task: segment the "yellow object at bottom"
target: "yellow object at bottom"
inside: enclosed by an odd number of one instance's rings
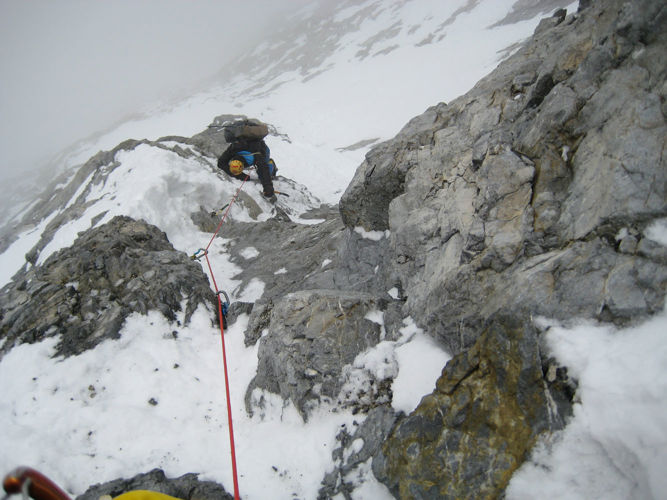
[[[180,500],[176,498],[162,493],[145,490],[137,490],[133,491],[127,492],[116,497],[112,500]]]

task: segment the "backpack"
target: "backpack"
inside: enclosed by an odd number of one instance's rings
[[[256,119],[246,119],[234,121],[224,127],[225,140],[229,143],[240,141],[253,141],[260,140],[267,136],[269,132],[267,125]]]

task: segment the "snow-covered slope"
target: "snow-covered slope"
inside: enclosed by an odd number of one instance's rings
[[[120,341],[107,341],[81,355],[52,359],[57,338],[12,349],[0,362],[2,443],[10,452],[0,460],[0,467],[4,472],[19,464],[28,464],[46,472],[72,493],[81,493],[91,484],[160,467],[171,477],[194,471],[201,473],[200,478],[221,482],[232,492],[232,487],[219,330],[211,322],[212,313],[201,307],[187,326],[181,316],[171,323],[157,312],[129,317],[122,328]],[[61,248],[71,246],[80,231],[102,224],[117,215],[128,215],[161,227],[176,248],[191,255],[208,243],[211,235],[200,230],[189,217],[193,212],[218,210],[237,193],[243,182],[228,178],[214,166],[215,159],[193,152],[188,145],[171,140],[117,151],[113,161],[94,170],[49,221],[58,216],[68,215],[34,263],[40,265]],[[273,498],[316,498],[322,477],[330,467],[337,434],[343,425],[352,428],[361,417],[324,407],[306,424],[291,404],[285,404],[278,395],[262,394],[268,403],[262,414],[249,417],[245,412],[244,393],[257,367],[257,346],[245,347],[243,338],[248,319],[244,314],[225,332],[241,489],[244,498],[265,498],[269,491]],[[408,411],[416,406],[422,394],[428,392],[449,356],[407,320],[403,338],[396,342],[385,342],[379,349],[392,353],[409,342],[411,352],[428,351],[428,367],[422,363],[418,380],[402,377],[395,398],[397,407]],[[218,282],[228,290],[234,301],[253,302],[261,297],[264,284],[256,281],[241,290],[235,277],[241,269],[229,260],[229,240],[225,238],[214,239],[209,255]],[[264,200],[254,173],[227,216],[236,221],[261,221],[275,215],[276,207]],[[296,222],[312,223],[317,221],[299,219],[301,214],[319,204],[304,187],[279,176],[274,186],[288,196],[281,196],[276,206]],[[367,352],[358,364],[369,369],[384,369],[385,359]],[[387,494],[368,474],[366,488]],[[241,253],[249,259],[256,257],[250,246]],[[415,362],[411,357],[401,363],[408,367]],[[389,365],[397,371],[399,362],[392,360]]]
[[[232,112],[260,118],[274,125],[290,139],[268,142],[283,174],[307,186],[315,196],[328,203],[336,203],[371,144],[393,137],[408,120],[438,102],[448,101],[466,92],[483,76],[493,69],[515,44],[530,36],[541,16],[548,15],[559,6],[576,10],[577,1],[561,0],[518,2],[511,0],[406,1],[352,0],[340,2],[326,0],[311,5],[293,18],[276,20],[277,33],[271,35],[253,51],[225,68],[208,89],[176,104],[167,104],[121,126],[89,143],[84,143],[65,160],[70,164],[84,161],[99,149],[109,149],[129,137],[154,139],[167,134],[190,136],[198,132],[217,114]],[[498,24],[513,10],[515,3],[537,5],[530,17],[511,24]]]
[[[182,102],[171,104],[79,145],[62,159],[71,180],[79,165],[100,149],[110,149],[129,137],[154,140],[171,134],[190,136],[202,130],[218,114],[229,112],[258,117],[274,125],[281,134],[267,141],[285,179],[277,181],[277,187],[291,195],[279,202],[297,223],[304,212],[322,202],[336,203],[370,145],[391,137],[412,117],[433,104],[459,96],[496,65],[510,47],[531,34],[540,16],[508,24],[499,23],[512,11],[513,0],[404,1],[367,1],[318,3],[283,24],[284,30],[224,72],[214,86]],[[121,341],[106,341],[93,350],[68,359],[52,359],[55,340],[16,347],[0,361],[0,442],[6,451],[0,458],[0,472],[22,462],[41,469],[72,493],[82,493],[88,485],[160,467],[173,476],[195,471],[232,489],[218,331],[210,323],[210,315],[201,308],[188,326],[176,326],[157,313],[133,317],[124,324]],[[40,255],[37,264],[72,242],[78,233],[120,214],[143,219],[163,229],[176,248],[191,254],[211,237],[192,224],[189,214],[200,209],[216,210],[240,187],[213,168],[214,158],[196,154],[186,159],[174,150],[189,148],[173,140],[119,152],[112,163],[92,174],[52,214],[30,226],[19,226],[19,238],[0,256],[2,285],[25,263],[23,255],[38,241],[49,222],[77,204],[84,209],[59,228]],[[352,427],[361,417],[324,407],[305,424],[292,405],[266,393],[266,412],[250,417],[244,411],[243,396],[257,366],[257,346],[246,348],[242,339],[248,316],[241,316],[226,334],[241,489],[244,498],[315,498],[324,474],[331,469],[335,438],[342,425]],[[394,408],[409,412],[432,387],[448,356],[406,318],[402,339],[380,348],[394,355]],[[596,392],[596,377],[614,372],[631,392],[650,382],[634,376],[633,367],[619,366],[613,356],[596,358],[597,366],[587,361],[590,352],[605,349],[613,353],[627,348],[623,333],[587,327],[576,345],[561,348],[559,355],[581,368],[588,395]],[[650,368],[655,386],[622,421],[621,428],[604,431],[620,435],[633,425],[633,416],[649,410],[653,416],[664,412],[665,370],[659,363]],[[235,291],[237,269],[229,261],[224,237],[213,246],[213,266],[236,300],[254,301],[262,294],[262,285]],[[605,450],[593,450],[598,435],[585,429],[611,409],[604,404],[585,413],[574,430],[590,439],[592,472],[610,469]],[[260,197],[257,185],[250,183],[243,190],[257,202],[260,212],[254,215],[240,202],[230,215],[238,220],[270,218],[273,208]],[[359,470],[354,498],[391,498],[368,470]],[[560,472],[553,483],[572,482],[575,472],[567,464],[575,443],[551,459],[537,460]],[[549,481],[540,467],[522,471],[513,493],[516,497]],[[641,334],[657,353],[663,347],[664,317],[652,321]],[[641,455],[640,437],[626,434],[619,446]],[[660,457],[664,434],[656,430],[648,453]],[[386,368],[369,352],[358,360],[370,370]],[[542,14],[570,2],[520,2],[545,5]],[[585,485],[577,489],[580,498],[593,491]],[[656,241],[664,237],[664,229],[656,228]]]

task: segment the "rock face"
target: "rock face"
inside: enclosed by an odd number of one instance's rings
[[[268,390],[292,401],[305,420],[314,405],[324,402],[353,407],[357,411],[365,411],[390,400],[390,380],[377,380],[369,373],[362,374],[366,379],[363,384],[368,389],[363,395],[340,393],[349,378],[349,369],[356,356],[381,341],[395,339],[402,319],[399,313],[401,301],[392,299],[382,288],[390,279],[376,272],[378,243],[344,227],[335,207],[322,206],[306,215],[322,222],[312,225],[297,224],[280,215],[264,222],[228,222],[225,227],[225,238],[229,240],[230,260],[243,270],[234,278],[241,281],[237,293],[258,280],[264,285],[262,298],[252,304],[231,303],[229,320],[233,322],[237,313],[250,312],[249,324],[245,334],[245,343],[249,346],[259,342],[257,375],[246,391],[246,407],[249,412],[261,411],[262,399],[254,389]],[[201,213],[193,217],[201,228],[211,230],[210,215]],[[373,313],[382,314],[382,322],[365,317]],[[252,248],[254,257],[247,257],[247,248]]]
[[[310,225],[296,223],[280,215],[263,222],[247,222],[227,221],[224,230],[225,238],[232,240],[228,248],[231,259],[242,271],[234,278],[242,281],[240,291],[255,279],[264,283],[263,301],[283,296],[294,291],[309,289],[334,289],[336,280],[335,271],[338,267],[338,248],[344,235],[344,228],[335,208],[323,206],[319,209],[309,212],[307,216],[322,222]],[[208,221],[217,225],[218,220],[207,215]],[[246,252],[249,247],[253,249],[253,256],[248,256]]]
[[[409,122],[396,138],[375,148],[367,156],[341,200],[340,213],[346,226],[389,232],[390,237],[377,243],[376,275],[385,280],[384,290],[396,285],[405,301],[401,310],[457,355],[444,369],[435,389],[410,416],[400,419],[372,463],[375,474],[398,498],[498,498],[540,434],[562,427],[574,390],[563,369],[545,368],[530,317],[540,315],[565,320],[582,317],[620,324],[663,309],[667,279],[666,251],[644,235],[647,225],[667,215],[665,149],[667,9],[661,2],[612,0],[595,4],[582,2],[580,13],[568,16],[562,11],[540,23],[533,38],[467,94],[447,105],[441,103]]]
[[[175,320],[185,301],[184,317],[187,322],[199,303],[215,305],[215,298],[201,267],[173,248],[162,231],[143,222],[126,217],[116,217],[106,224],[83,233],[71,246],[49,257],[43,264],[19,273],[0,295],[0,306],[2,337],[8,338],[2,348],[4,353],[18,343],[37,342],[46,337],[62,334],[62,339],[57,348],[57,354],[66,356],[80,353],[95,346],[106,338],[118,338],[120,329],[126,317],[133,312],[145,313],[150,310],[159,309],[169,320]]]
[[[381,325],[367,318],[370,313],[383,309],[384,304],[374,296],[362,293],[318,290],[291,293],[275,303],[268,322],[268,332],[262,339],[258,353],[259,363],[256,376],[249,386],[246,398],[248,411],[252,412],[254,407],[263,404],[252,396],[255,388],[265,389],[292,401],[305,419],[313,406],[324,401],[335,401],[343,387],[343,367],[352,363],[357,355],[378,343],[382,336]],[[355,396],[352,401],[359,400]]]
[[[659,2],[606,1],[584,9],[579,15],[559,16],[542,21],[531,41],[463,96],[448,105],[440,104],[410,122],[395,139],[370,151],[341,200],[340,211],[345,224],[372,230],[390,230],[389,250],[392,272],[399,277],[407,300],[403,311],[456,353],[474,343],[486,318],[503,308],[564,319],[579,316],[622,323],[643,314],[652,314],[663,307],[667,274],[664,258],[642,249],[651,245],[641,234],[650,222],[666,215],[665,122],[665,5]]]
[[[363,430],[341,434],[335,470],[324,479],[320,497],[349,496],[352,487],[345,479],[370,456],[376,476],[400,498],[497,498],[541,434],[563,427],[575,387],[563,370],[543,359],[531,317],[537,314],[560,319],[583,317],[622,324],[660,309],[664,306],[667,261],[664,250],[643,235],[647,225],[666,215],[664,154],[665,128],[665,8],[652,2],[609,1],[583,7],[578,15],[559,12],[539,24],[534,38],[464,96],[447,105],[441,103],[409,122],[396,138],[373,149],[357,171],[338,208],[346,230],[327,219],[336,232],[317,244],[331,265],[291,281],[288,287],[271,286],[253,309],[245,341],[250,344],[260,339],[258,372],[246,395],[248,410],[261,409],[261,388],[291,400],[306,419],[311,406],[325,401],[347,404],[341,394],[345,369],[357,354],[378,342],[378,334],[393,339],[401,318],[409,316],[456,355],[444,370],[436,389],[410,416],[400,419],[386,441],[387,428],[397,418],[383,404],[391,395],[389,383],[375,380],[371,404],[357,409],[368,414],[369,428],[384,429],[364,436],[364,452],[357,455],[353,445]],[[384,312],[384,332],[365,319],[370,308]],[[273,242],[302,241],[297,229],[289,237],[277,230]],[[290,245],[278,243],[290,262]],[[310,264],[315,255],[307,252],[302,262]]]
[[[489,325],[471,348],[453,358],[444,369],[433,393],[423,399],[418,408],[396,426],[373,462],[373,469],[377,477],[388,485],[397,498],[455,499],[460,498],[495,498],[506,486],[513,472],[524,460],[540,433],[562,428],[564,424],[564,415],[559,414],[551,390],[544,381],[536,331],[530,324],[522,324],[515,315],[499,315],[490,320]]]

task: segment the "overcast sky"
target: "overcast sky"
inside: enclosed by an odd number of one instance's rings
[[[270,23],[279,22],[285,10],[294,10],[307,0],[0,0],[0,181],[42,165],[53,155],[72,143],[97,131],[105,129],[129,114],[164,98],[185,93],[186,89],[216,72],[233,56],[260,37],[264,29],[270,29]]]

